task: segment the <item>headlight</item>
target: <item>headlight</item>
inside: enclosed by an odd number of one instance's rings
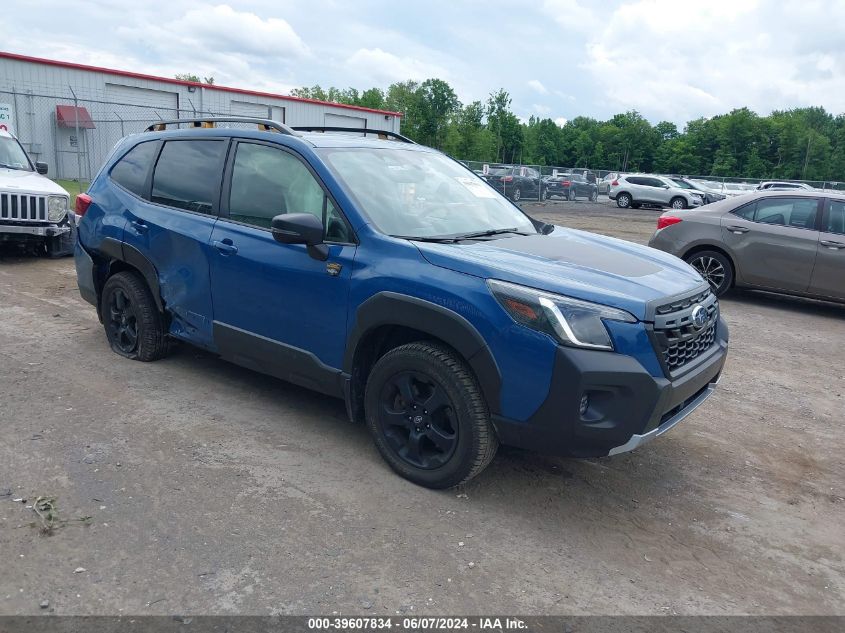
[[[59,222],[64,218],[68,210],[68,199],[64,196],[50,196],[48,199],[48,219],[52,222]]]
[[[564,345],[594,349],[613,350],[613,344],[603,320],[611,320],[634,323],[638,320],[627,312],[615,308],[545,292],[524,286],[496,280],[488,280],[488,286],[496,299],[505,310],[516,322],[541,332],[548,334]]]

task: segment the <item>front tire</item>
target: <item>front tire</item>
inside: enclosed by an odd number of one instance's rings
[[[632,199],[629,193],[619,193],[616,198],[617,206],[620,208],[629,208],[632,204]]]
[[[451,349],[439,344],[421,341],[394,348],[377,361],[368,378],[365,391],[366,422],[378,450],[393,470],[403,477],[424,487],[442,489],[459,485],[478,475],[492,461],[499,443],[491,424],[489,410],[475,378],[463,360]]]
[[[685,199],[681,197],[674,197],[670,202],[671,208],[678,210],[687,209],[687,203]]]
[[[734,272],[732,263],[725,255],[717,251],[699,251],[685,257],[685,261],[698,271],[709,285],[716,296],[722,296],[733,285]]]
[[[124,271],[115,274],[106,281],[102,292],[100,309],[108,341],[114,352],[127,358],[147,362],[157,360],[167,355],[169,348],[169,342],[163,316],[158,310],[151,292],[142,278],[134,272]]]

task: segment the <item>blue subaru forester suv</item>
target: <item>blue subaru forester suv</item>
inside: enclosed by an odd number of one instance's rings
[[[726,358],[728,331],[707,283],[682,260],[647,247],[535,221],[458,162],[393,133],[302,129],[260,119],[161,122],[120,142],[78,204],[79,236],[75,255],[80,293],[96,307],[112,350],[125,357],[145,361],[163,358],[174,340],[186,341],[238,364],[345,400],[350,419],[365,421],[383,458],[402,476],[426,487],[445,488],[467,481],[488,466],[500,442],[557,455],[604,456],[630,450],[670,429],[712,394]]]

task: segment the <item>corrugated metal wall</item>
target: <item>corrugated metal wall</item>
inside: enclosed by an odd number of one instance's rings
[[[346,125],[364,124],[370,129],[400,130],[400,118],[393,115],[283,98],[279,96],[250,94],[211,87],[196,87],[96,70],[88,70],[0,57],[0,103],[10,103],[14,109],[13,131],[36,160],[44,160],[51,164],[51,176],[63,178],[91,178],[116,141],[123,135],[141,131],[145,125],[159,118],[189,117],[195,114],[233,114],[274,118],[290,125],[337,125],[340,120]],[[96,129],[78,131],[57,126],[55,120],[55,105],[74,105],[74,95],[90,113]],[[77,148],[83,148],[83,160],[75,158]]]

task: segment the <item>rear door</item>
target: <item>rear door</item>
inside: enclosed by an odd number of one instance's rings
[[[212,233],[210,267],[211,291],[214,310],[214,336],[216,345],[223,356],[242,365],[325,392],[332,392],[345,348],[349,284],[356,247],[351,230],[322,184],[300,156],[276,144],[240,140],[232,150],[222,197],[223,211]],[[312,257],[305,245],[278,243],[270,231],[272,217],[286,213],[312,213],[323,221],[330,256],[324,261]]]
[[[155,266],[163,300],[172,317],[170,328],[171,334],[205,347],[212,346],[212,309],[208,278],[209,239],[216,220],[225,157],[229,143],[228,138],[205,138],[199,139],[166,140],[162,145],[155,164],[145,199],[136,199],[125,210],[126,223],[124,234],[124,243],[136,249]]]
[[[845,299],[845,201],[827,199],[819,236],[818,251],[810,288],[812,293],[841,300]]]
[[[734,255],[738,270],[737,275],[742,282],[759,287],[804,293],[809,287],[818,248],[819,233],[816,225],[821,202],[819,198],[779,196],[762,198],[724,215],[721,222],[724,241]]]

